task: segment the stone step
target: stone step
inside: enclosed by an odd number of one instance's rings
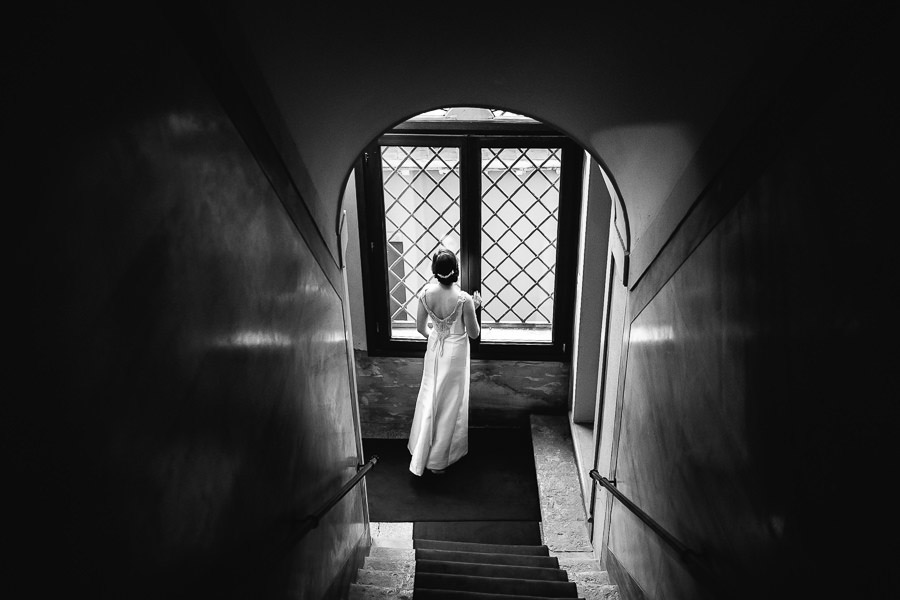
[[[357,573],[357,582],[351,586],[349,600],[413,600],[416,569],[415,550],[399,549],[381,546],[372,548],[373,556],[366,557],[364,565]],[[560,569],[565,570],[569,581],[576,586],[577,598],[585,600],[619,600],[618,587],[611,584],[608,573],[600,568],[599,561],[581,553],[563,554],[552,558],[519,556],[509,558],[532,560],[558,560]],[[460,600],[480,600],[495,597],[499,600],[505,600],[511,596],[496,596],[492,593],[439,590],[421,590],[424,596],[433,592],[449,600],[450,595],[458,595]]]
[[[370,522],[370,534],[372,538],[412,539],[412,535],[414,523],[410,522]]]
[[[416,583],[421,588],[432,590],[453,590],[482,593],[506,594],[513,596],[531,595],[542,597],[569,598],[577,598],[577,585],[571,582],[527,580],[514,578],[445,574],[418,572],[416,576]]]
[[[490,593],[454,590],[432,589],[425,589],[421,588],[416,591],[415,600],[558,600],[558,598],[552,597],[525,595],[516,594],[516,595]],[[580,597],[567,600],[588,600]]]
[[[609,585],[610,581],[608,573],[605,571],[592,571],[566,570],[570,581],[573,581],[579,584]]]
[[[350,586],[349,600],[413,600],[413,589],[400,589],[355,583]]]
[[[578,591],[578,595],[586,600],[620,600],[617,586],[608,584],[576,583]]]
[[[421,559],[416,562],[416,573],[424,573],[422,572],[513,578],[529,580],[562,581],[567,582],[566,572],[560,569],[509,565],[500,565],[428,560]]]
[[[412,538],[380,537],[372,537],[372,548],[384,548],[407,549],[413,548],[413,542]]]
[[[356,583],[360,584],[384,587],[396,589],[413,589],[415,576],[415,572],[373,570],[364,568],[358,570]]]
[[[492,544],[416,539],[414,545],[416,549],[428,549],[448,551],[482,553],[526,555],[531,556],[549,556],[548,546],[541,545],[537,546],[508,544]]]
[[[384,547],[373,546],[370,550],[369,555],[370,557],[399,559],[404,560],[415,560],[415,549],[411,548],[406,548]]]
[[[497,564],[531,566],[553,568],[559,568],[558,560],[551,556],[533,556],[517,554],[507,554],[464,552],[424,549],[416,549],[416,556],[417,560],[427,559],[434,560],[486,564]]]
[[[602,571],[603,569],[598,560],[591,558],[573,558],[560,553],[552,553],[552,555],[557,557],[560,567],[573,571]]]
[[[365,557],[363,568],[371,570],[406,572],[411,573],[415,571],[415,559],[408,560],[404,559],[373,557]]]

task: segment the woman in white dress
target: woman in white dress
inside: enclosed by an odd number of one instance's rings
[[[432,270],[437,282],[426,287],[420,296],[417,315],[417,330],[428,339],[421,386],[418,395],[408,446],[412,457],[409,470],[420,477],[426,469],[435,474],[440,474],[466,454],[468,449],[468,413],[470,370],[469,338],[476,338],[481,334],[475,311],[481,304],[481,298],[477,290],[471,295],[462,291],[457,284],[459,273],[457,257],[451,250],[441,249],[433,255]]]

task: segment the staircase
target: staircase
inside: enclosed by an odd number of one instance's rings
[[[609,584],[608,576],[594,559],[586,556],[570,557],[551,556],[548,546],[380,538],[374,537],[371,550],[357,576],[357,582],[351,585],[350,600],[414,599],[419,600],[543,600],[551,598],[574,598],[584,600],[618,600],[617,587]]]
[[[423,540],[415,540],[416,559],[415,600],[450,600],[454,599],[485,600],[501,595],[523,598],[578,598],[576,583],[569,582],[566,572],[559,568],[557,557],[551,557],[546,546],[507,545]]]
[[[541,518],[538,530],[527,536],[514,535],[511,529],[495,528],[480,534],[478,528],[461,527],[451,535],[438,533],[413,537],[413,523],[371,523],[372,548],[350,589],[349,600],[423,600],[446,599],[471,600],[540,600],[550,598],[574,598],[586,600],[619,600],[618,590],[595,558],[585,525],[585,506],[567,416],[532,415],[530,419],[535,465],[541,504]]]
[[[351,583],[349,600],[412,600],[413,594],[416,561],[410,527],[409,537],[382,537],[373,534],[371,548],[362,568],[358,569],[356,583]]]

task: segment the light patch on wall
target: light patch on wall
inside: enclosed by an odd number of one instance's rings
[[[337,343],[344,344],[346,340],[344,332],[341,330],[334,330],[332,331],[326,331],[317,333],[314,338],[316,342],[329,343]]]
[[[640,326],[631,328],[630,343],[660,343],[674,340],[674,330],[672,326],[655,326],[651,327],[645,326]]]
[[[205,131],[215,129],[214,124],[211,120],[204,122],[196,115],[192,113],[170,113],[166,118],[167,123],[170,130],[176,137],[192,136]]]
[[[283,291],[270,295],[275,301],[281,304],[288,303],[296,303],[300,302],[305,298],[309,298],[310,296],[322,294],[323,290],[322,286],[309,281],[298,285],[296,288],[289,291]]]
[[[215,345],[220,348],[289,348],[295,345],[294,340],[289,336],[281,333],[268,331],[242,331],[227,336],[223,336],[218,339]],[[314,336],[313,342],[331,344],[335,343],[344,344],[346,340],[342,330],[320,332]]]
[[[220,338],[217,342],[215,346],[226,348],[236,347],[255,348],[286,348],[291,347],[293,343],[290,337],[276,332],[258,331],[244,331]]]

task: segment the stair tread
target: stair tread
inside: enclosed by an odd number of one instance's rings
[[[412,539],[396,538],[385,538],[372,538],[372,548],[403,549],[412,549]]]
[[[461,562],[483,564],[499,564],[559,568],[559,563],[556,557],[548,556],[537,556],[510,554],[469,552],[433,549],[417,549],[415,554],[416,560],[427,559],[454,562]]]
[[[421,559],[416,562],[416,572],[440,573],[514,578],[541,581],[555,581],[568,582],[566,571],[558,568],[515,565],[500,565],[480,563],[470,563],[454,561],[445,561],[426,559]]]
[[[413,530],[410,539],[422,539],[467,542],[484,543],[494,543],[528,545],[539,545],[543,543],[541,536],[541,521],[432,521],[428,522],[418,521],[413,524]]]
[[[557,598],[548,596],[514,595],[466,591],[420,588],[415,590],[415,600],[509,600],[514,597],[517,600],[558,600]],[[572,600],[585,600],[585,597],[578,597]]]
[[[576,571],[566,570],[567,575],[569,580],[575,582],[580,585],[583,584],[590,584],[607,585],[611,582],[607,571]]]
[[[532,593],[541,596],[564,598],[577,598],[577,588],[575,583],[556,581],[540,581],[501,577],[488,577],[480,576],[417,572],[415,579],[416,591],[420,588],[474,591],[481,591],[491,593],[503,593],[511,595]]]
[[[490,544],[471,542],[456,542],[436,540],[414,539],[413,544],[416,549],[438,549],[488,553],[516,554],[540,556],[549,556],[549,548],[545,545],[534,546],[530,545],[500,544]]]
[[[397,589],[409,589],[413,588],[414,574],[410,572],[386,571],[360,569],[357,573],[357,579],[356,583],[386,587]]]
[[[411,559],[414,555],[414,550],[411,546],[408,548],[402,548],[380,547],[372,546],[369,552],[369,557],[390,558],[407,558]]]
[[[394,588],[364,584],[352,583],[349,590],[349,600],[413,600],[413,589],[408,589],[398,590]]]
[[[400,559],[372,557],[366,557],[362,568],[373,570],[389,571],[408,572],[414,571],[415,565],[415,557],[408,559]]]

